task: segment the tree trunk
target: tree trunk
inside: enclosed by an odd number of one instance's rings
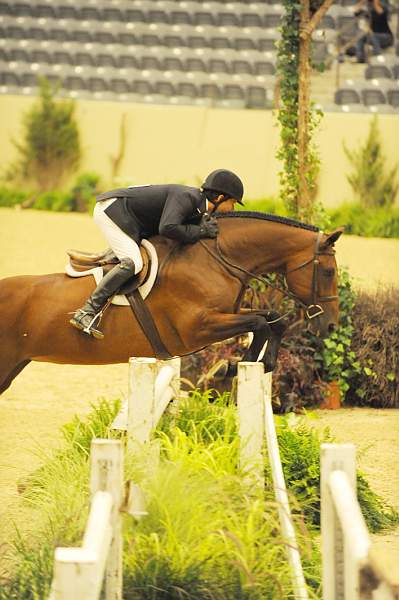
[[[298,192],[298,214],[299,218],[306,218],[309,213],[311,201],[307,176],[309,166],[308,155],[309,133],[309,114],[310,92],[310,65],[311,35],[307,34],[300,37],[299,50],[299,86],[298,109],[298,177],[299,181]],[[309,22],[310,18],[310,11],[309,0],[302,0],[301,21],[301,29],[303,30]]]

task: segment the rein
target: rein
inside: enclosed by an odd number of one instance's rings
[[[254,273],[230,261],[223,253],[220,247],[219,239],[216,237],[216,251],[212,250],[203,240],[199,241],[205,250],[222,265],[224,269],[245,286],[247,277],[255,279],[264,284],[278,291],[295,302],[295,304],[304,310],[307,317],[310,320],[324,313],[324,308],[318,303],[332,301],[337,299],[338,295],[318,297],[318,269],[320,261],[318,257],[322,255],[333,255],[333,252],[320,252],[320,246],[322,231],[319,231],[315,244],[313,256],[299,265],[286,271],[285,275],[303,268],[312,263],[313,263],[312,283],[312,300],[310,304],[306,304],[290,291],[278,286],[265,277]],[[274,323],[280,321],[295,310],[291,309],[287,313],[268,323]],[[243,277],[233,271],[233,269],[242,273],[246,276]]]

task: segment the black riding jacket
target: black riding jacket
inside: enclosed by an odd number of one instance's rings
[[[142,238],[147,238],[159,234],[186,243],[195,243],[200,237],[200,220],[206,209],[206,199],[204,193],[197,188],[181,185],[146,185],[115,189],[97,196],[96,200],[100,201],[112,198],[118,198],[104,212],[128,235],[139,243]]]

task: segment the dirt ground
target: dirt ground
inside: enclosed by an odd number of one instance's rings
[[[13,528],[13,519],[23,528],[30,518],[19,506],[17,481],[41,464],[49,450],[60,441],[59,428],[76,414],[83,415],[90,409],[90,404],[102,396],[108,399],[125,397],[127,389],[127,365],[89,366],[55,365],[34,362],[26,368],[0,399],[0,546],[5,543]],[[104,243],[92,220],[86,215],[0,209],[0,277],[24,274],[36,274],[62,271],[65,263],[65,248],[72,247],[95,251],[104,247]],[[399,509],[399,410],[342,409],[335,411],[316,411],[318,418],[312,421],[317,426],[328,425],[338,441],[355,443],[360,464],[375,491],[394,507]],[[399,240],[364,239],[347,235],[337,243],[337,263],[347,266],[351,274],[356,277],[358,286],[373,289],[378,284],[399,285]],[[399,557],[399,530],[386,536],[378,536],[378,544]]]

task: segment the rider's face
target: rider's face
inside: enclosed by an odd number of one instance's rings
[[[217,212],[230,212],[234,210],[235,199],[227,199],[220,204],[217,209]],[[219,201],[223,199],[223,195],[220,195],[217,199],[217,201]]]

